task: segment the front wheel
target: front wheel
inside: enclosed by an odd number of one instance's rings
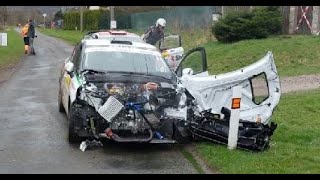
[[[75,123],[76,119],[74,115],[73,114],[73,109],[71,106],[70,111],[68,117],[68,121],[69,125],[68,130],[68,139],[70,143],[75,143],[83,141],[81,140],[83,139],[79,136],[78,135],[75,131]]]
[[[58,101],[59,112],[65,112],[65,110],[62,103],[62,98],[61,91],[59,88]]]

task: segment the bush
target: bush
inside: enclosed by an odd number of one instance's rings
[[[110,27],[110,13],[106,11],[102,10],[88,10],[83,12],[83,20],[84,30],[90,30],[109,29]],[[66,30],[74,30],[76,26],[79,30],[80,28],[80,13],[78,12],[69,12],[64,14],[63,18],[64,22],[64,24],[63,28]],[[131,27],[131,19],[129,14],[117,14],[116,13],[115,18],[117,22],[117,29],[130,29]]]
[[[280,11],[278,7],[271,6],[269,7],[260,7],[255,9],[251,12],[244,11],[242,12],[235,12],[228,14],[223,18],[216,22],[212,29],[213,34],[214,34],[218,41],[225,42],[234,42],[246,39],[256,39],[265,38],[271,35],[278,34],[281,32],[281,16]]]
[[[99,20],[101,16],[103,13],[103,11],[99,10],[89,11],[89,10],[83,12],[83,26],[84,30],[94,30],[99,29]],[[63,28],[66,30],[74,30],[76,26],[78,30],[79,28],[80,30],[80,13],[78,12],[67,12],[69,13],[65,13],[63,17],[64,23],[64,24]]]

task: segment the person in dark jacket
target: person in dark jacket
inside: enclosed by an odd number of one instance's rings
[[[35,35],[35,26],[32,20],[33,19],[29,19],[29,29],[27,35],[27,36],[29,39],[30,54],[33,55],[35,55],[36,54],[34,48],[34,38],[38,36]]]
[[[166,23],[165,19],[161,18],[159,18],[156,22],[156,24],[148,28],[148,29],[142,36],[143,41],[144,41],[149,44],[154,45],[160,40],[163,41],[164,39],[164,29],[166,25]]]

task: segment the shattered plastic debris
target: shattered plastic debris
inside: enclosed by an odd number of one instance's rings
[[[93,141],[87,140],[86,141],[82,141],[80,145],[80,150],[84,152],[87,148],[89,149],[93,149],[95,147],[102,147],[103,145],[100,141],[92,140]]]

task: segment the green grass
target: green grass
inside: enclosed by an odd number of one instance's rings
[[[273,116],[274,121],[279,125],[272,137],[270,149],[263,152],[257,153],[240,150],[228,150],[226,145],[220,145],[207,142],[197,143],[197,149],[210,165],[222,173],[234,173],[241,174],[250,173],[295,174],[303,174],[320,173],[320,138],[319,134],[320,130],[320,121],[319,117],[320,111],[320,105],[319,96],[320,90],[313,90],[304,92],[288,94],[283,95],[278,107]]]
[[[4,68],[10,65],[17,63],[21,56],[23,55],[24,51],[24,45],[23,40],[20,34],[11,28],[9,31],[3,31],[7,33],[8,33],[7,36],[8,42],[8,47],[0,46],[0,69]]]
[[[181,149],[181,152],[186,159],[190,162],[197,171],[199,174],[205,174],[203,170],[199,164],[197,162],[191,153],[184,149]]]
[[[80,41],[84,36],[86,32],[77,31],[73,30],[66,30],[54,29],[56,30],[50,29],[38,28],[38,30],[42,33],[50,36],[59,38],[64,40],[70,44],[73,45],[75,45],[80,42]]]
[[[302,35],[298,35],[292,36],[286,35],[271,37],[266,39],[252,40],[246,40],[231,44],[225,44],[215,41],[211,34],[210,30],[203,30],[199,29],[193,30],[174,30],[166,29],[166,34],[176,33],[182,35],[182,42],[185,52],[193,48],[200,46],[204,46],[206,49],[208,64],[208,69],[211,74],[218,74],[236,70],[251,64],[259,60],[269,51],[273,52],[278,72],[281,77],[286,76],[294,76],[308,74],[315,74],[320,73],[320,63],[319,59],[320,55],[320,50],[318,46],[320,43],[320,39],[318,36]],[[45,29],[41,29],[41,32],[52,36],[61,38],[74,45],[79,42],[85,33],[78,31],[57,30]],[[127,31],[142,35],[144,30],[131,29]]]
[[[291,76],[320,73],[320,63],[319,59],[320,55],[320,48],[319,50],[320,39],[318,36],[302,35],[298,35],[294,36],[280,36],[257,40],[248,40],[242,41],[232,44],[224,44],[217,42],[210,42],[205,45],[208,61],[208,68],[211,74],[217,74],[232,71],[248,65],[260,59],[269,51],[273,52],[275,61],[279,75],[282,76]]]

